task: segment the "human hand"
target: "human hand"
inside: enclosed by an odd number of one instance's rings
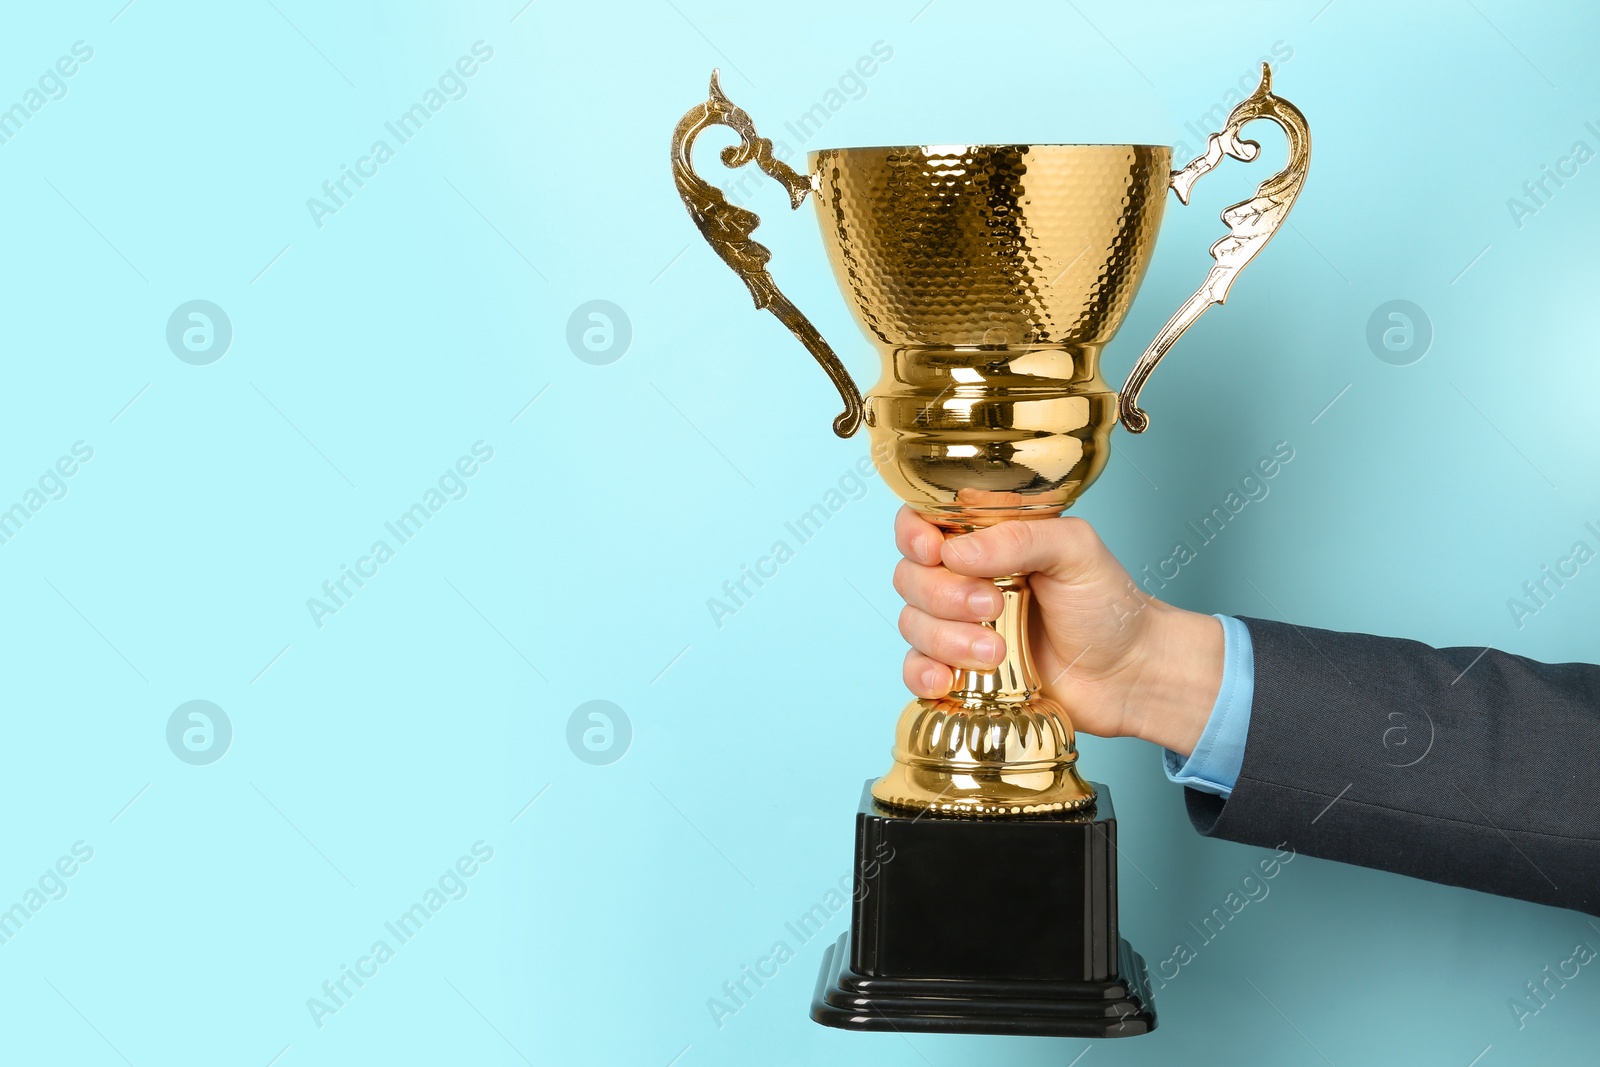
[[[1220,687],[1223,667],[1223,629],[1216,618],[1173,607],[1143,592],[1084,520],[1071,517],[1010,521],[953,538],[907,507],[896,518],[896,542],[904,558],[897,564],[893,584],[906,602],[898,627],[912,647],[904,663],[904,682],[915,695],[931,698],[947,695],[955,681],[954,669],[992,670],[1004,659],[1004,639],[989,625],[1000,614],[1001,595],[989,579],[1026,572],[1032,592],[1031,652],[1046,695],[1062,704],[1076,727],[1104,737],[1136,736],[1188,756],[1202,732]]]

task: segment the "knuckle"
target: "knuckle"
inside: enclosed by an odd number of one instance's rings
[[[910,643],[915,644],[916,622],[916,614],[914,609],[907,605],[901,609],[898,619],[898,629],[902,636]]]
[[[952,662],[965,659],[970,653],[970,643],[963,638],[958,627],[951,625],[941,625],[936,628],[932,642],[938,651],[937,659],[946,662]]]
[[[1009,520],[981,530],[971,536],[971,543],[979,549],[977,557],[967,562],[972,566],[980,568],[979,573],[993,573],[992,568],[1008,566],[1010,560],[1025,552],[1030,534],[1026,528],[1029,524],[1023,521]]]
[[[969,600],[970,595],[978,587],[973,583],[956,580],[941,582],[939,593],[939,600],[946,616],[952,618],[965,618],[971,615]]]
[[[1020,552],[1028,548],[1032,541],[1033,533],[1029,522],[1021,520],[1005,522],[996,528],[996,536],[1002,546],[1012,552]]]
[[[907,593],[911,579],[911,562],[902,558],[895,566],[892,576],[892,584],[897,593],[904,599],[909,599]]]
[[[1104,560],[1105,548],[1091,524],[1079,517],[1062,517],[1051,524],[1049,554],[1053,560],[1051,568],[1058,574],[1079,575],[1090,573]]]
[[[907,539],[916,532],[921,523],[916,513],[908,506],[902,505],[895,514],[894,523],[895,529],[900,536]]]
[[[1076,553],[1080,553],[1091,545],[1096,537],[1090,524],[1084,519],[1074,516],[1062,516],[1056,523],[1056,535],[1062,546]]]

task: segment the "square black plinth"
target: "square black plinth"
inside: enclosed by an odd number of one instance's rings
[[[827,950],[811,1012],[815,1021],[846,1029],[1072,1036],[1132,1036],[1153,1030],[1156,1021],[1143,961],[1119,936],[1117,921],[1116,824],[1109,791],[1099,784],[1096,810],[1078,815],[998,819],[971,819],[894,813],[875,804],[867,785],[858,811],[853,929]]]

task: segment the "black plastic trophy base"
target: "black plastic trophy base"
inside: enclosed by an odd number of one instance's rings
[[[1143,960],[1117,932],[1116,820],[1107,788],[1099,783],[1096,811],[1074,816],[980,819],[900,814],[881,807],[871,797],[869,781],[858,810],[852,931],[826,950],[811,1011],[814,1021],[851,1030],[1082,1037],[1123,1037],[1147,1033],[1157,1025]]]

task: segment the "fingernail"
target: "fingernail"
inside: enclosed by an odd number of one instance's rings
[[[967,601],[971,611],[980,618],[987,619],[998,615],[1000,610],[997,593],[991,590],[978,590],[970,594]]]
[[[972,541],[969,535],[964,535],[949,540],[946,543],[956,557],[963,562],[971,564],[976,561],[981,554],[980,547]]]
[[[985,663],[998,662],[1001,657],[1000,653],[1001,641],[997,635],[990,634],[975,640],[972,647],[974,656],[978,661]]]
[[[913,538],[912,548],[920,562],[927,563],[936,561],[937,553],[931,537],[924,534]]]
[[[924,689],[931,692],[947,691],[946,676],[940,669],[930,667],[924,670],[921,675],[921,679]]]

